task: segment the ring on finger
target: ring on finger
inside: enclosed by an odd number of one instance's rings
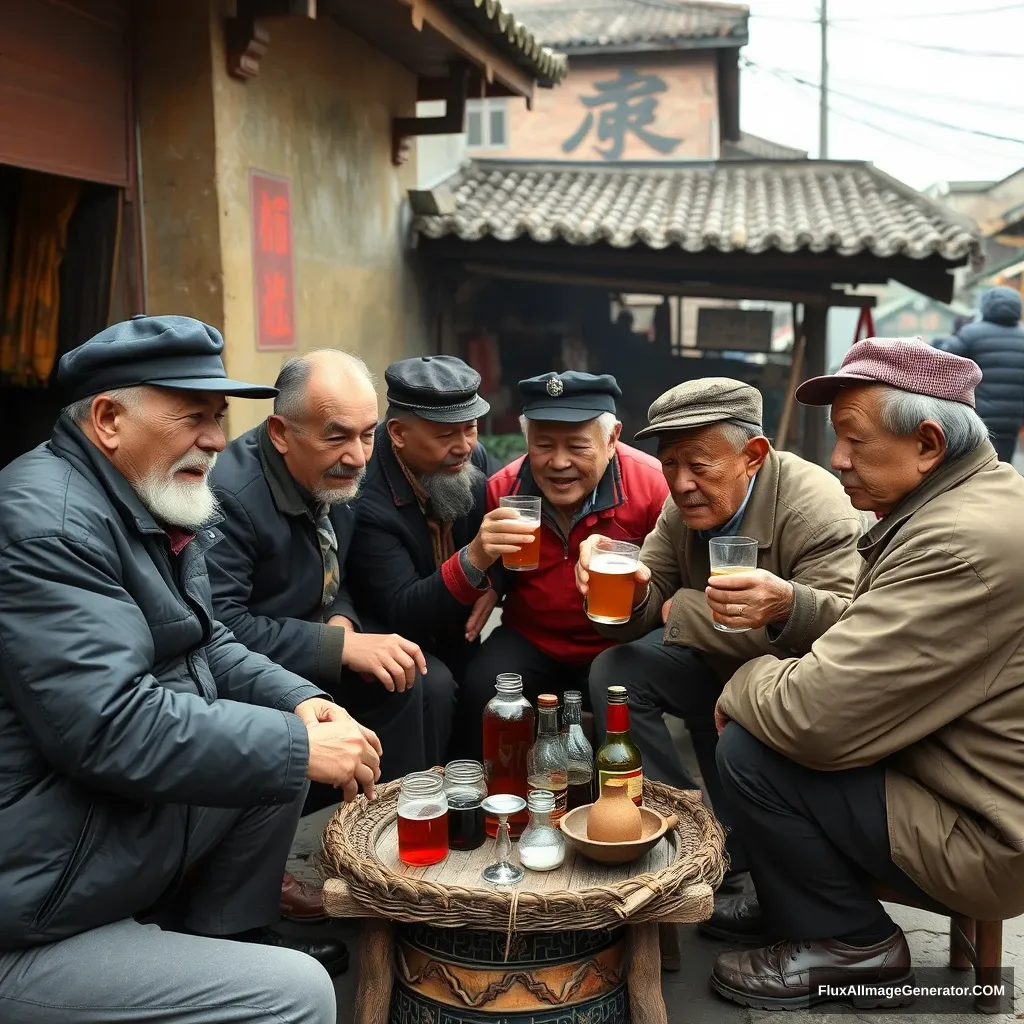
[[[742,615],[746,606],[735,604],[733,605],[729,605],[727,609],[728,613],[733,617],[738,617]]]

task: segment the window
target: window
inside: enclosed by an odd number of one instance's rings
[[[503,98],[482,99],[468,100],[466,106],[466,125],[467,149],[488,149],[505,148],[508,144],[507,100]]]

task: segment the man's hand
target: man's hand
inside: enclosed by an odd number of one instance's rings
[[[486,571],[505,554],[515,554],[526,544],[530,542],[539,528],[537,524],[520,520],[516,509],[505,507],[499,507],[486,514],[483,519],[478,533],[468,546],[468,556],[472,565],[482,571]]]
[[[335,786],[343,791],[343,798],[347,803],[355,799],[361,786],[369,800],[375,796],[374,786],[380,775],[381,744],[376,734],[360,725],[339,707],[340,716],[336,720],[307,724],[309,740],[309,760],[307,775],[310,780]]]
[[[601,535],[592,535],[583,540],[580,545],[578,559],[575,570],[576,587],[585,598],[589,591],[589,575],[590,563],[594,553],[605,538]],[[651,577],[650,568],[638,561],[634,577],[635,587],[633,605],[634,609],[642,603],[646,596]]]
[[[705,592],[714,620],[729,627],[744,629],[756,629],[769,624],[783,624],[788,620],[793,604],[793,585],[762,569],[753,569],[748,572],[734,573],[711,578]]]
[[[396,634],[362,634],[353,632],[346,635],[341,662],[345,667],[368,678],[377,678],[389,692],[403,692],[413,685],[417,668],[422,675],[427,673],[425,658],[418,645]]]
[[[491,589],[479,596],[475,602],[466,624],[465,639],[471,643],[477,639],[498,602],[498,594]]]
[[[301,702],[295,707],[294,712],[307,726],[316,724],[320,722],[339,721],[344,717],[348,717],[348,713],[338,705],[331,701],[324,698],[314,697]]]
[[[346,616],[336,615],[327,620],[326,625],[340,627],[351,633],[356,631],[354,625]]]

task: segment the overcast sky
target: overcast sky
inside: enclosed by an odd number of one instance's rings
[[[1024,3],[1007,0],[828,0],[830,86],[833,91],[829,133],[829,157],[867,160],[918,189],[942,180],[999,179],[1024,166],[1024,144],[971,135],[914,119],[923,118],[1024,140]],[[818,89],[793,82],[793,75],[817,86],[820,56],[817,0],[750,0],[750,42],[740,54],[765,70],[745,69],[742,75],[742,129],[818,155]],[[925,48],[920,44],[969,51],[963,54]],[[910,117],[878,108],[892,107]]]

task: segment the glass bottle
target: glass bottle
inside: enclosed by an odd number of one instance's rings
[[[595,764],[597,775],[597,791],[599,795],[605,783],[609,778],[622,778],[628,781],[628,793],[636,805],[642,805],[643,778],[642,757],[640,750],[631,740],[627,691],[624,686],[610,686],[607,691],[607,734],[605,742],[598,751]]]
[[[558,696],[551,694],[543,694],[538,697],[538,730],[536,739],[529,752],[528,759],[528,793],[538,790],[549,791],[554,797],[553,820],[557,823],[567,809],[568,765],[566,739],[559,730],[558,713]]]
[[[440,774],[433,772],[415,772],[404,776],[400,787],[397,810],[398,846],[399,856],[403,863],[412,866],[427,866],[441,862],[448,855],[448,807],[444,789],[444,779]]]
[[[482,846],[486,838],[485,823],[485,814],[481,805],[487,794],[483,765],[473,760],[457,760],[446,765],[444,771],[444,788],[448,806],[448,838],[450,850],[473,850]]]
[[[496,694],[486,706],[483,717],[483,762],[488,795],[511,794],[526,799],[528,791],[527,778],[527,757],[534,738],[535,717],[533,707],[522,694],[522,676],[512,673],[502,673],[496,677]],[[510,837],[517,839],[528,821],[528,815],[525,809],[509,817]],[[486,817],[487,836],[496,837],[498,829],[498,817],[488,813]]]
[[[566,739],[568,766],[567,811],[591,803],[595,798],[593,782],[594,764],[594,751],[582,728],[582,693],[578,691],[565,691],[564,698],[563,731]]]
[[[565,857],[565,838],[552,820],[556,805],[556,798],[551,792],[535,788],[530,794],[528,800],[529,822],[519,841],[519,860],[524,867],[533,871],[550,871],[562,865]]]

